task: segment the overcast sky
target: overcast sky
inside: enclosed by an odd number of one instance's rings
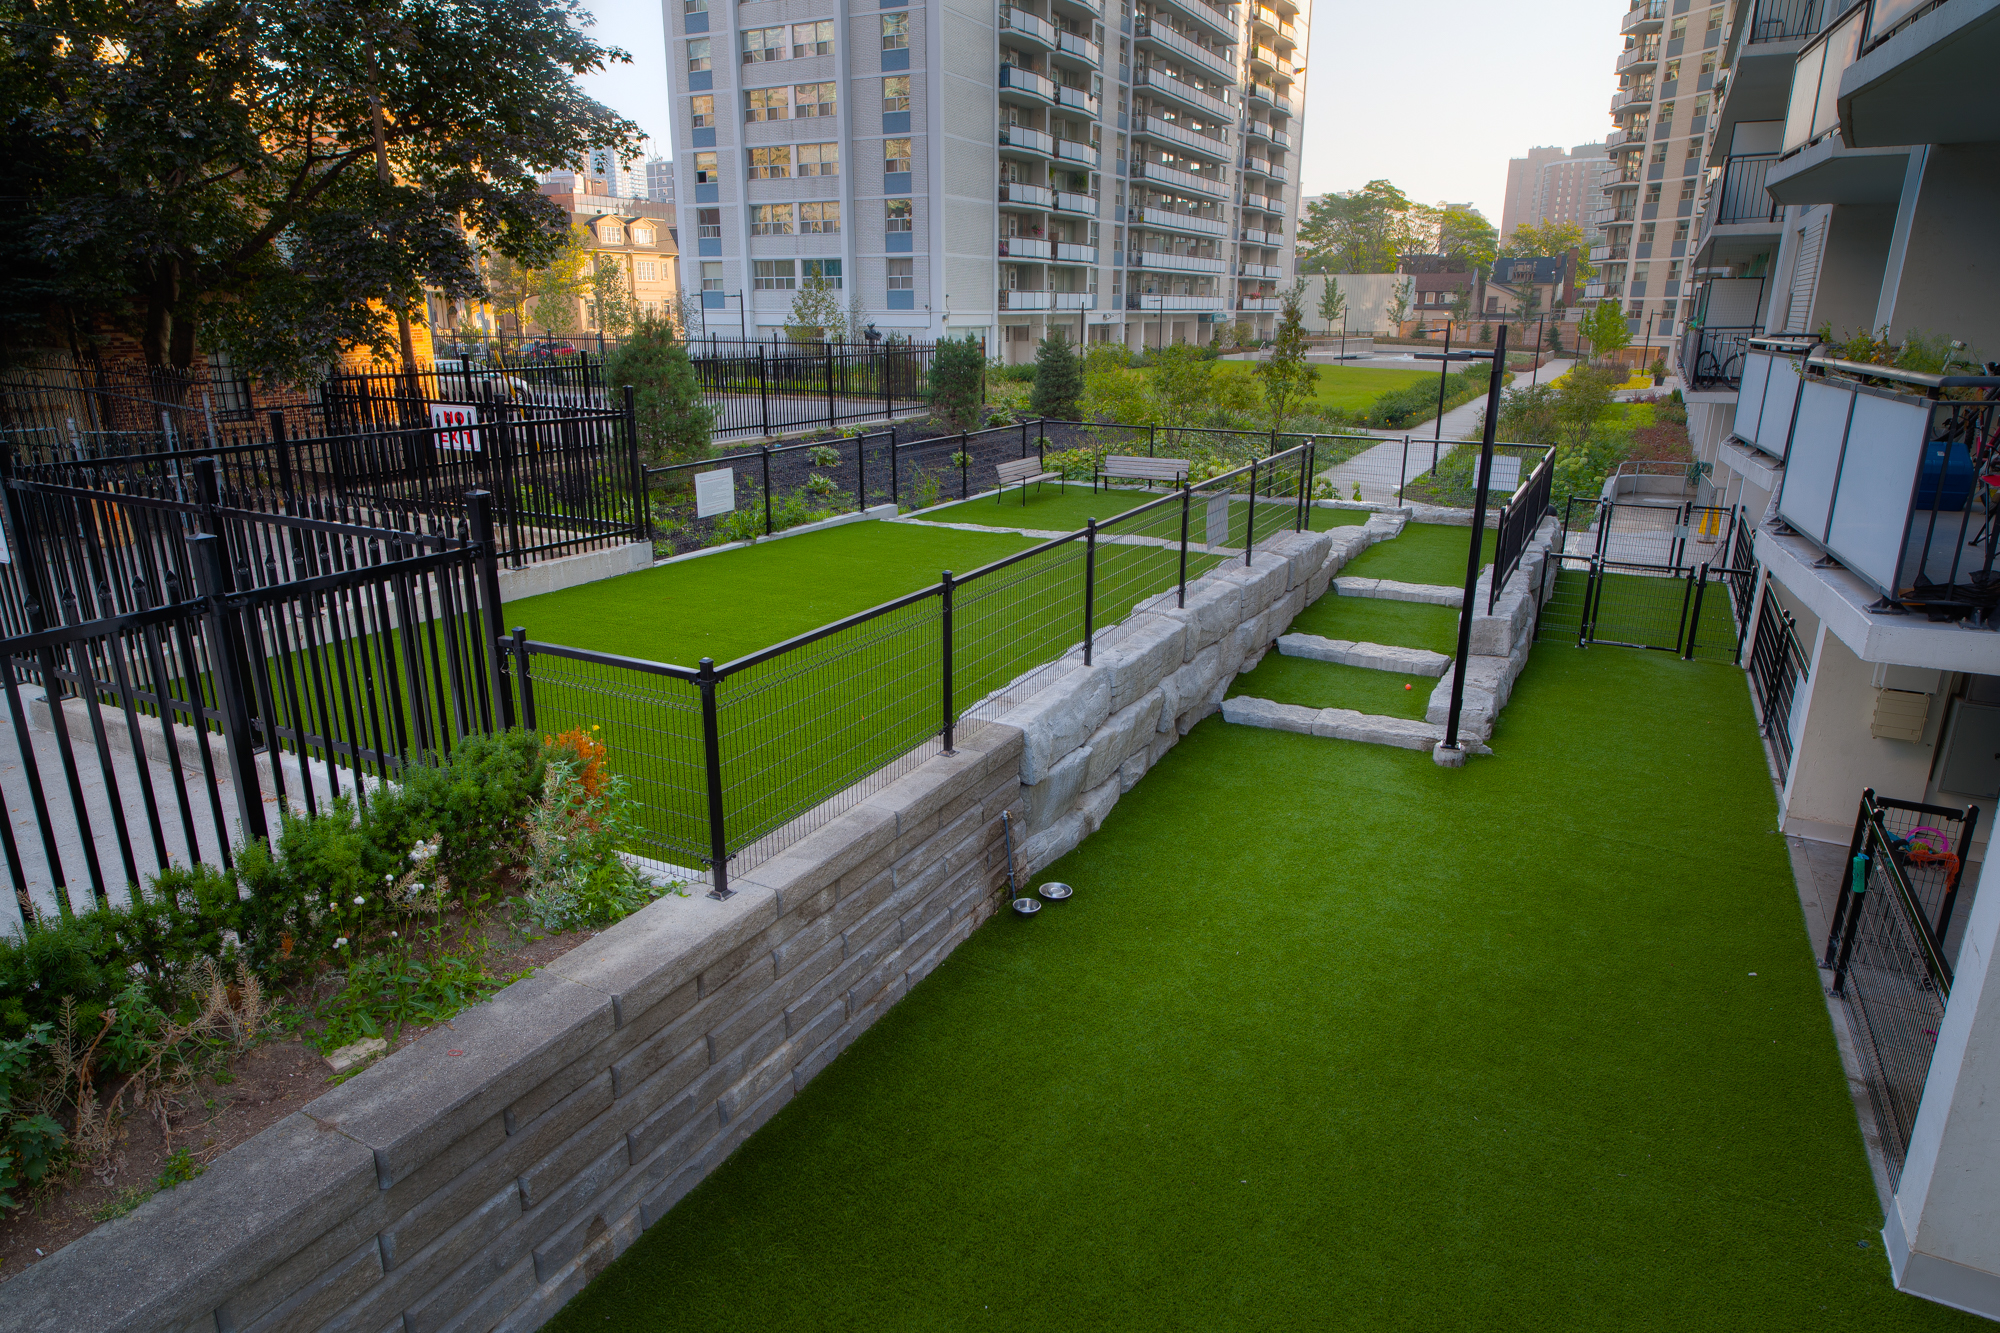
[[[1617,26],[1629,6],[1621,0],[1539,0],[1531,6],[1500,6],[1463,0],[1360,4],[1349,0],[1322,0],[1313,10],[1301,180],[1305,194],[1352,189],[1374,178],[1388,178],[1421,202],[1472,202],[1499,224],[1508,159],[1539,143],[1567,146],[1602,139],[1610,127],[1606,108],[1615,83],[1613,63],[1622,45]],[[598,40],[630,51],[634,61],[586,81],[594,95],[640,124],[663,155],[669,153],[669,99],[660,0],[594,0]]]

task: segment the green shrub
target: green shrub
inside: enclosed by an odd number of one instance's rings
[[[0,1040],[0,1209],[10,1210],[20,1205],[14,1191],[40,1184],[60,1158],[67,1138],[61,1126],[47,1114],[37,1111],[27,1096],[35,1068],[42,1063],[49,1038],[49,1024],[39,1024],[16,1038]]]
[[[1031,384],[1036,379],[1037,363],[1031,362],[1015,364],[1007,364],[996,361],[989,365],[989,375],[992,380],[1006,383]]]
[[[970,335],[961,339],[944,338],[935,345],[930,374],[932,411],[948,431],[968,431],[980,428],[983,423],[982,391],[986,365],[978,340]]]

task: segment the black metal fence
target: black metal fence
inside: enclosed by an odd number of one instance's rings
[[[1487,611],[1491,613],[1506,582],[1518,567],[1523,553],[1534,533],[1545,518],[1553,512],[1550,502],[1553,483],[1554,448],[1550,448],[1531,472],[1527,482],[1511,497],[1499,516],[1489,590]]]
[[[30,502],[88,517],[104,531],[144,534],[145,548],[118,570],[130,583],[64,592],[34,545],[15,551],[22,575],[24,631],[0,641],[0,678],[12,731],[13,763],[0,764],[0,784],[9,810],[33,812],[23,831],[0,819],[15,901],[26,923],[54,910],[108,903],[170,863],[230,862],[232,843],[270,833],[266,803],[308,811],[395,774],[414,754],[447,750],[461,736],[508,722],[504,699],[495,713],[492,636],[497,629],[497,563],[486,496],[468,496],[462,538],[414,534],[230,507],[220,502],[215,463],[197,461],[190,502],[120,494],[78,495],[69,489],[13,479],[6,494],[16,516]],[[44,610],[65,596],[84,619],[58,626]]]
[[[645,662],[530,640],[516,629],[503,673],[528,725],[550,732],[593,722],[644,810],[643,850],[665,862],[705,870],[718,894],[728,894],[728,878],[825,822],[914,757],[953,749],[957,732],[1038,687],[1050,665],[1069,660],[1085,666],[1134,612],[1182,599],[1188,581],[1228,561],[1250,562],[1257,544],[1307,522],[1314,453],[1303,444],[1206,481],[1158,495],[1121,514],[963,575],[946,572],[932,586],[723,665],[705,659],[695,667]]]
[[[929,410],[934,343],[890,343],[872,344],[702,340],[688,344],[691,358],[710,409],[715,413],[714,436],[769,435],[815,429],[832,429],[853,421],[882,419]]]
[[[1760,331],[1754,326],[1728,327],[1708,327],[1690,326],[1685,330],[1680,356],[1680,365],[1690,387],[1696,389],[1736,386],[1740,383],[1748,341]]]
[[[1664,506],[1623,503],[1578,496],[1565,502],[1556,580],[1537,627],[1537,638],[1668,651],[1688,660],[1739,662],[1747,616],[1743,600],[1754,583],[1754,568],[1731,565],[1741,516],[1736,509],[1686,503]]]
[[[1810,657],[1797,640],[1795,618],[1781,606],[1767,583],[1757,616],[1750,663],[1750,675],[1761,731],[1771,745],[1782,776],[1788,773],[1793,756],[1791,725],[1792,708],[1798,684],[1809,677]]]
[[[1900,1174],[1954,977],[1948,934],[1979,811],[1977,806],[1959,809],[1881,798],[1871,789],[1863,792],[1850,848],[1847,882],[1837,901],[1822,964],[1832,971],[1831,993],[1845,1002],[1891,1169]]]

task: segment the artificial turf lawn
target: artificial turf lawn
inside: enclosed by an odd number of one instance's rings
[[[1306,707],[1352,709],[1366,714],[1422,720],[1436,679],[1288,656],[1272,650],[1255,669],[1237,676],[1230,689],[1230,697],[1251,697]]]
[[[1088,517],[1101,523],[1163,497],[1165,492],[1122,489],[1092,493],[1089,482],[1070,482],[1066,494],[1050,483],[1044,483],[1039,493],[1031,486],[1027,504],[1023,506],[1019,487],[1009,491],[1001,502],[990,497],[918,512],[912,517],[939,523],[959,523],[1068,533],[1084,527]],[[1314,506],[1309,508],[1309,530],[1317,531],[1364,524],[1372,515],[1366,511],[1329,509]],[[1178,536],[1179,509],[1170,503],[1171,515],[1154,511],[1141,520],[1150,530],[1163,523]],[[1201,510],[1197,507],[1191,527],[1191,538],[1202,541]],[[1241,503],[1232,506],[1233,522],[1240,523]]]
[[[556,1333],[716,1330],[1137,1329],[1962,1330],[1990,1325],[1892,1290],[1879,1238],[1880,1212],[1811,955],[1741,672],[1649,653],[1537,646],[1485,756],[1448,771],[1420,753],[1204,721],[1113,809],[1099,832],[1039,877],[1075,884],[1077,896],[1024,921],[1006,913],[987,923],[554,1319]]]
[[[1340,570],[1341,577],[1385,579],[1408,583],[1463,587],[1466,575],[1466,561],[1471,529],[1467,525],[1407,524],[1397,538],[1372,545]],[[1482,533],[1481,558],[1482,566],[1492,561],[1496,532],[1489,527]]]
[[[1351,413],[1361,413],[1384,393],[1404,388],[1421,381],[1436,381],[1437,371],[1409,370],[1391,368],[1317,365],[1314,389],[1314,401],[1318,407],[1339,409]],[[1217,374],[1253,376],[1253,367],[1243,363],[1223,363],[1217,367]],[[1253,384],[1261,395],[1261,382],[1253,379]]]
[[[1686,651],[1683,626],[1693,615],[1693,590],[1687,578],[1664,578],[1614,573],[1600,575],[1602,587],[1594,593],[1593,641]],[[1728,661],[1735,655],[1739,634],[1727,583],[1716,579],[1703,588],[1694,651],[1705,659]],[[1573,641],[1578,633],[1588,586],[1587,571],[1561,570],[1541,615],[1538,638]]]
[[[1377,598],[1340,596],[1330,593],[1304,609],[1292,622],[1290,632],[1316,635],[1328,639],[1422,648],[1446,654],[1455,653],[1460,612],[1455,608]]]

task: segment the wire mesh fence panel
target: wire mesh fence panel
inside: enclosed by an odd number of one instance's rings
[[[1646,567],[1600,562],[1596,566],[1587,612],[1585,641],[1677,652],[1684,650],[1694,587],[1691,579]]]
[[[1960,809],[1875,797],[1870,801],[1886,839],[1896,854],[1902,874],[1935,940],[1946,946],[1946,957],[1952,957],[1953,928],[1958,922],[1958,897],[1979,813],[1978,806]]]
[[[690,671],[673,672],[660,666],[518,639],[503,660],[503,681],[524,725],[547,737],[580,730],[606,747],[610,772],[625,778],[639,811],[636,853],[682,867],[701,868],[709,855],[709,819],[701,698]]]
[[[989,717],[1030,696],[1049,676],[1052,665],[1071,658],[1080,661],[1086,634],[1085,593],[1095,566],[1086,535],[1074,533],[985,568],[953,587],[953,702],[962,716]]]
[[[919,510],[994,490],[1000,483],[999,464],[1037,455],[1038,437],[1032,425],[1014,424],[954,435],[945,435],[898,443],[893,483],[901,504]]]
[[[893,763],[934,740],[943,730],[946,712],[942,649],[943,600],[935,588],[725,667],[717,693],[726,846],[736,858],[731,873],[755,864],[835,816],[887,777]]]
[[[718,438],[832,427],[846,422],[881,419],[924,409],[928,403],[932,344],[861,345],[705,339],[689,344],[690,355],[708,406],[716,414],[714,433]]]
[[[1589,598],[1593,589],[1592,562],[1586,557],[1552,555],[1557,567],[1547,596],[1540,609],[1536,627],[1536,640],[1581,644]]]
[[[1126,502],[1139,506],[1097,525],[1094,560],[1093,617],[1098,626],[1108,627],[1128,617],[1134,609],[1163,594],[1177,593],[1183,582],[1195,580],[1224,562],[1226,555],[1198,546],[1204,534],[1196,530],[1204,515],[1191,488],[1161,496],[1134,490]],[[1183,563],[1183,535],[1190,543]]]

